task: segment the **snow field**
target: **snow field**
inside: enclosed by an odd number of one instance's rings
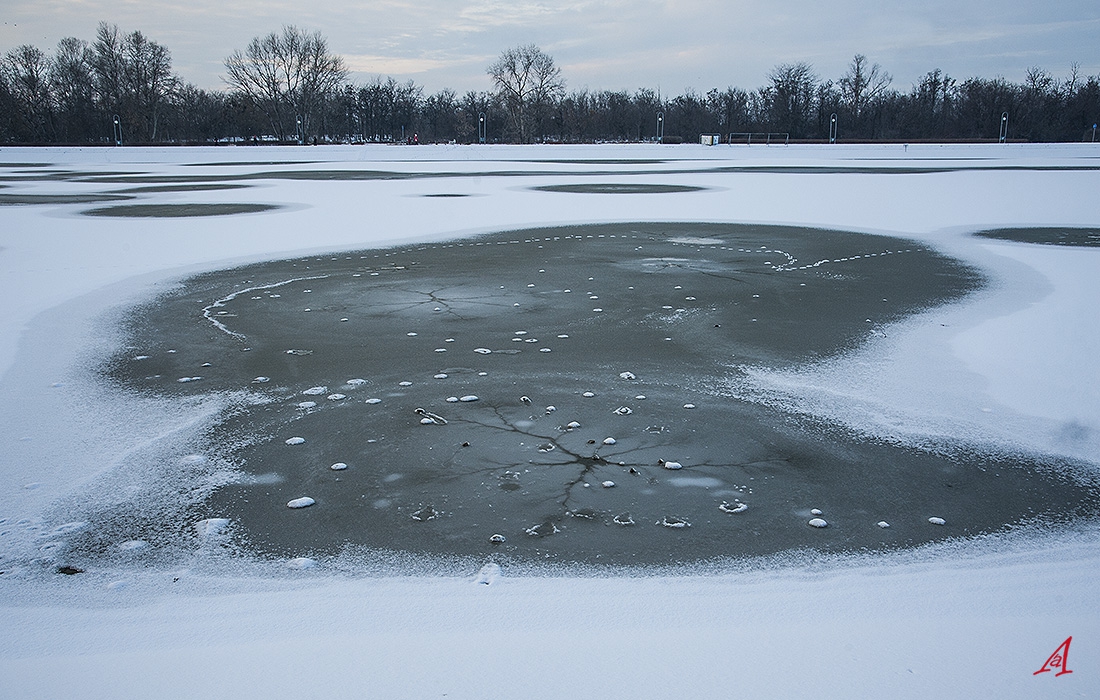
[[[121,504],[136,473],[122,467],[145,446],[178,434],[181,449],[226,402],[218,398],[183,404],[106,394],[87,377],[87,363],[112,344],[102,333],[121,306],[166,290],[181,276],[253,261],[538,225],[622,221],[726,221],[791,224],[906,235],[980,267],[991,278],[991,288],[956,307],[914,318],[839,360],[780,373],[750,373],[750,383],[723,389],[843,422],[867,433],[915,443],[944,437],[1011,450],[1037,450],[1080,460],[1086,471],[1100,459],[1100,329],[1091,303],[1100,296],[1100,252],[970,239],[971,230],[1013,225],[1096,226],[1100,172],[1089,169],[1032,171],[1025,166],[1088,165],[1097,152],[1084,146],[874,146],[747,149],[690,147],[190,149],[0,149],[0,163],[46,161],[73,170],[148,170],[168,175],[258,170],[214,161],[333,160],[332,167],[424,171],[542,170],[546,174],[447,180],[483,197],[411,200],[443,186],[429,178],[387,182],[264,181],[247,191],[190,193],[186,199],[240,199],[290,205],[273,213],[189,220],[112,219],[80,216],[80,206],[6,207],[0,210],[0,289],[8,308],[0,323],[0,427],[0,519],[33,521],[63,498],[88,497]],[[281,563],[278,577],[260,567],[219,575],[141,565],[46,578],[0,566],[0,697],[284,697],[307,678],[309,692],[332,697],[370,696],[561,697],[565,692],[635,698],[751,694],[760,696],[1022,698],[1100,695],[1095,639],[1100,638],[1096,530],[1031,532],[868,559],[792,557],[730,571],[671,571],[652,576],[516,576],[507,565],[470,570],[468,578],[342,576],[304,552]],[[701,186],[701,192],[639,196],[534,192],[529,187],[562,181],[553,171],[614,170],[601,181]],[[927,174],[705,173],[711,166],[920,164],[930,159],[963,169]],[[1071,675],[1031,674],[1072,633]],[[657,164],[574,165],[529,163],[550,158],[668,158]],[[232,524],[214,517],[192,526],[195,536],[216,542]],[[36,182],[24,187],[84,192],[88,184]],[[121,539],[118,550],[139,561],[147,547]],[[0,556],[15,551],[9,524],[0,540]],[[974,157],[995,169],[965,169]],[[218,332],[217,301],[207,317]]]

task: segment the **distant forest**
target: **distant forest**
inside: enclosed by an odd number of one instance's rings
[[[1038,68],[1031,68],[1020,85],[998,77],[957,79],[936,68],[905,92],[896,89],[886,69],[857,54],[841,77],[823,79],[807,62],[776,65],[760,88],[749,91],[734,87],[666,96],[645,87],[632,92],[570,89],[552,58],[533,45],[507,49],[487,71],[490,89],[459,94],[447,88],[428,95],[420,85],[379,76],[364,84],[352,84],[341,57],[329,53],[325,37],[289,26],[254,41],[225,60],[227,90],[198,89],[173,73],[170,50],[137,31],[127,33],[103,22],[91,43],[77,38],[62,39],[51,55],[32,45],[16,46],[0,59],[0,144],[185,144],[244,143],[479,142],[632,142],[657,140],[659,128],[665,141],[699,142],[701,135],[774,132],[794,140],[829,141],[834,117],[837,142],[897,140],[914,141],[998,140],[1005,125],[1008,140],[1040,142],[1090,141],[1096,137],[1094,125],[1100,118],[1100,76],[1080,76],[1075,66],[1063,81]]]

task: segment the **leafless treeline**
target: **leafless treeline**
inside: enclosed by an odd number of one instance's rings
[[[1022,83],[976,77],[958,80],[937,69],[926,74],[906,92],[893,87],[891,76],[880,66],[857,54],[841,77],[823,79],[806,63],[780,64],[771,71],[762,87],[749,91],[734,87],[666,96],[645,87],[632,92],[570,89],[550,56],[531,45],[507,49],[487,70],[491,89],[461,94],[447,88],[429,95],[417,84],[380,76],[364,84],[351,84],[342,58],[330,53],[323,36],[290,27],[257,39],[225,60],[227,91],[206,91],[184,82],[172,71],[170,51],[138,31],[127,34],[104,22],[91,43],[73,37],[62,40],[51,55],[29,44],[10,50],[0,61],[0,143],[114,144],[116,115],[124,143],[206,143],[232,141],[322,142],[361,141],[477,142],[483,132],[488,142],[572,142],[653,140],[657,135],[657,114],[662,114],[665,139],[697,142],[701,133],[784,132],[794,139],[827,140],[834,114],[838,140],[965,140],[998,138],[1004,112],[1009,115],[1008,138],[1031,141],[1077,141],[1090,139],[1100,115],[1100,76],[1083,76],[1074,68],[1063,81],[1038,68],[1030,69]]]

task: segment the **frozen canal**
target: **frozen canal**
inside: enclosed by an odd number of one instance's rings
[[[638,664],[659,663],[661,635],[682,627],[707,638],[694,664],[755,630],[777,634],[771,653],[790,654],[800,639],[778,611],[810,604],[794,580],[825,571],[822,606],[808,615],[840,649],[870,631],[893,640],[898,606],[924,610],[931,622],[914,632],[968,645],[966,629],[993,631],[1008,620],[1037,631],[995,661],[993,645],[975,652],[996,667],[967,686],[953,662],[910,645],[891,657],[875,651],[868,687],[900,697],[941,687],[893,675],[917,668],[957,689],[988,689],[990,678],[1026,680],[1065,636],[1100,632],[1087,571],[1094,569],[1100,429],[1100,334],[1090,302],[1100,291],[1095,153],[1078,146],[770,148],[618,147],[0,150],[0,287],[9,303],[1,330],[0,584],[9,603],[0,616],[21,632],[0,645],[1,692],[28,698],[52,659],[85,654],[100,623],[111,640],[133,633],[125,608],[168,605],[164,630],[195,617],[214,629],[300,604],[341,632],[388,644],[431,619],[504,654],[501,639],[554,646],[562,595],[595,604],[576,634],[594,639],[635,625],[622,600],[646,606]],[[437,673],[383,674],[372,688],[474,697],[460,654]],[[531,611],[532,625],[481,627],[466,585],[505,584],[511,606]],[[824,671],[804,662],[785,680],[759,672],[744,687],[802,690],[823,673],[838,683],[854,661],[837,656]],[[382,607],[347,615],[378,621],[351,632],[336,621],[349,600],[371,590]],[[1058,589],[1060,608],[1046,612],[1023,603],[1037,582]],[[1057,679],[1060,687],[1096,688],[1096,665],[1079,653],[1082,672]],[[964,592],[948,607],[923,588],[926,575]],[[250,659],[270,637],[233,633],[236,653]],[[706,694],[729,684],[698,677],[663,688]],[[551,678],[572,652],[550,650],[532,672]],[[185,640],[183,655],[152,662],[169,675],[202,652]],[[142,676],[124,692],[189,695]],[[422,595],[440,602],[397,615],[380,611]],[[113,642],[115,664],[151,653]],[[1003,584],[971,601],[984,569]],[[1005,682],[1007,697],[1043,696],[1042,689]],[[59,650],[41,646],[64,619],[68,637]],[[230,597],[244,595],[252,612],[226,613]],[[728,601],[730,590],[754,602],[752,615]],[[288,632],[278,650],[288,654],[301,642]],[[644,677],[623,668],[618,688]],[[520,688],[526,675],[512,670],[504,680]]]

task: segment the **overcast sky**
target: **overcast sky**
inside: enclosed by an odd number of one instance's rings
[[[1100,2],[1093,0],[856,0],[767,2],[763,0],[609,0],[417,0],[294,0],[0,0],[0,51],[30,43],[50,53],[63,36],[92,40],[99,21],[117,24],[125,32],[139,30],[172,51],[174,70],[185,80],[205,88],[221,88],[224,58],[256,36],[279,30],[284,23],[323,32],[332,51],[344,57],[357,83],[379,74],[418,82],[431,93],[447,86],[459,92],[489,89],[485,68],[505,47],[536,43],[561,66],[569,88],[612,89],[659,88],[664,95],[735,86],[750,90],[765,84],[767,74],[777,63],[811,62],[820,78],[838,79],[855,53],[862,53],[894,75],[894,87],[906,91],[927,71],[938,68],[959,79],[975,76],[1021,81],[1028,67],[1039,66],[1062,79],[1075,61],[1084,75],[1100,75]]]

